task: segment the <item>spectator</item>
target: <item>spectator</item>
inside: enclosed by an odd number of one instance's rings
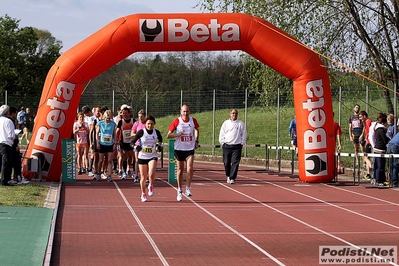
[[[359,118],[361,119],[364,126],[363,127],[363,131],[361,136],[359,137],[361,145],[362,152],[368,154],[372,153],[372,148],[369,137],[370,129],[372,122],[372,120],[368,117],[368,113],[365,111],[361,111],[359,114]],[[371,179],[372,167],[372,162],[369,156],[365,155],[363,157],[363,161],[365,165],[366,171],[365,177],[363,178],[368,180]]]
[[[167,136],[168,139],[175,138],[176,140],[174,148],[174,154],[177,161],[177,201],[181,201],[183,199],[182,190],[184,163],[186,162],[187,173],[186,182],[186,190],[185,192],[186,196],[192,196],[191,189],[191,184],[193,176],[193,166],[195,149],[197,149],[199,144],[199,125],[196,119],[190,116],[190,109],[188,105],[183,105],[181,108],[181,116],[173,120],[168,129],[169,129]],[[172,132],[177,131],[174,133]]]
[[[0,108],[0,146],[1,168],[1,184],[4,186],[14,185],[17,182],[11,181],[12,167],[12,147],[14,142],[15,136],[15,126],[13,122],[7,117],[10,113],[9,109],[11,108],[7,105],[2,105]]]
[[[386,130],[387,116],[385,113],[378,113],[377,118],[377,122],[375,125],[375,144],[372,151],[376,154],[386,154],[387,145],[389,140],[386,134],[387,128]],[[386,186],[385,169],[386,159],[383,157],[375,157],[374,161],[375,163],[375,183],[379,186]]]
[[[237,176],[239,165],[241,158],[242,148],[246,143],[247,134],[246,127],[243,121],[238,119],[238,112],[235,108],[230,111],[230,119],[226,120],[222,125],[219,136],[219,141],[222,146],[223,154],[223,160],[225,171],[227,178],[227,183],[234,184]]]
[[[358,157],[360,140],[359,139],[363,131],[363,124],[359,117],[360,107],[357,103],[354,107],[354,113],[349,119],[349,127],[350,141],[353,142],[354,149],[355,151],[356,163],[359,164],[359,159]]]
[[[393,137],[397,131],[395,127],[395,118],[393,114],[389,114],[387,117],[387,123],[388,125],[387,132],[386,134],[390,141]]]
[[[336,139],[336,147],[337,151],[341,151],[341,139],[342,131],[340,125],[335,121],[333,122],[334,130],[334,135],[336,136],[335,141]],[[333,116],[334,118],[335,114],[333,111]]]
[[[289,134],[291,138],[291,146],[294,148],[298,147],[297,146],[297,139],[296,122],[296,118],[294,113],[294,117],[291,121],[288,130]]]
[[[390,169],[390,171],[391,183],[393,187],[398,187],[398,183],[399,165],[399,158],[393,158],[392,161],[392,166]],[[398,133],[388,142],[387,146],[387,150],[388,154],[392,154],[399,155],[399,133]]]
[[[17,117],[18,129],[23,130],[23,129],[25,126],[25,119],[26,114],[24,110],[24,106],[23,105],[20,109],[20,110],[17,115]]]
[[[141,202],[147,202],[146,185],[147,175],[149,178],[148,191],[148,195],[151,196],[153,195],[154,184],[156,168],[158,158],[157,155],[157,151],[161,151],[162,147],[162,135],[158,130],[154,128],[155,124],[155,118],[150,115],[145,119],[145,128],[138,131],[132,139],[130,145],[135,146],[135,149],[139,152],[138,158],[138,162],[140,169],[141,177],[140,181],[141,193]]]
[[[19,147],[19,140],[17,136],[16,135],[12,148],[12,167],[14,171],[14,178],[12,183],[15,184],[15,183],[20,184],[27,184],[30,182],[24,178],[21,173],[22,167],[22,158]],[[8,118],[14,123],[15,119],[17,115],[17,109],[14,107],[10,107],[9,115]]]

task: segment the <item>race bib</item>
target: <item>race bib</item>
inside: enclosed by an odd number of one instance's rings
[[[102,134],[101,141],[104,143],[112,143],[112,135],[108,134]]]
[[[155,145],[146,145],[148,146],[144,146],[143,145],[142,150],[143,153],[152,154],[155,152]]]

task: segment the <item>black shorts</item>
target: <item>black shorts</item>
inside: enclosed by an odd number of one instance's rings
[[[359,139],[360,135],[354,134],[353,137],[353,141],[355,144],[359,144],[360,143]]]
[[[186,160],[189,156],[194,155],[194,150],[183,151],[181,150],[175,150],[174,153],[174,155],[177,161],[186,161]]]
[[[99,154],[100,153],[112,153],[114,149],[113,150],[114,145],[106,146],[107,145],[102,145],[100,144]]]
[[[122,142],[120,143],[120,147],[122,150],[129,151],[133,150],[133,147],[130,146],[130,143],[126,143]]]
[[[138,159],[138,164],[141,165],[148,165],[149,162],[153,160],[157,161],[159,159],[156,157],[154,157],[150,159]]]

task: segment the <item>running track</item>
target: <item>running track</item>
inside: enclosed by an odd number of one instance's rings
[[[335,245],[348,246],[397,246],[399,242],[399,189],[368,189],[363,186],[338,186],[323,184],[303,184],[288,175],[267,172],[255,167],[240,167],[239,175],[235,185],[227,184],[221,164],[205,163],[196,161],[192,189],[193,196],[177,203],[175,186],[167,183],[167,170],[158,170],[153,195],[145,204],[140,201],[139,184],[130,180],[120,180],[114,177],[115,182],[109,183],[104,180],[97,182],[80,175],[76,183],[64,183],[62,187],[51,259],[51,265],[202,265],[319,265],[319,246]]]

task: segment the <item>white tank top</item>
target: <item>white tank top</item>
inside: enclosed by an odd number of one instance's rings
[[[148,133],[146,129],[143,129],[143,135],[140,139],[140,144],[142,148],[138,155],[139,159],[149,159],[157,157],[156,145],[157,141],[157,134],[155,129],[153,129],[153,133],[151,135],[149,134]]]
[[[178,133],[184,130],[184,134],[178,137],[176,137],[175,146],[175,150],[180,150],[185,151],[194,150],[195,148],[195,142],[194,127],[195,127],[192,116],[190,117],[188,122],[184,122],[182,118],[180,117],[177,119],[179,120],[179,124],[176,129],[176,133]]]

